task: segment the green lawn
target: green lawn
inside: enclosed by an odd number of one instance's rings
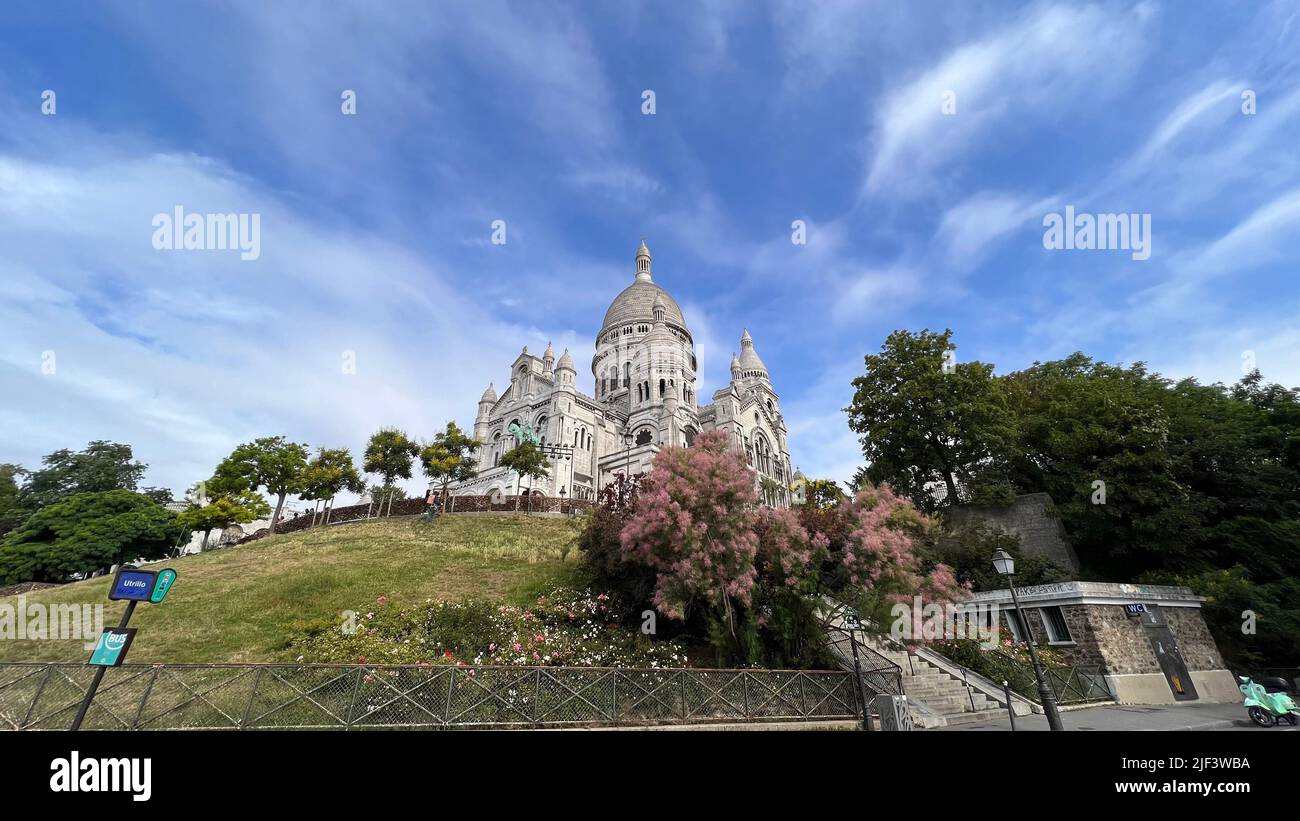
[[[578,583],[577,525],[574,521],[534,517],[448,516],[428,525],[413,518],[347,524],[273,537],[238,546],[150,565],[175,567],[179,578],[163,605],[138,604],[130,626],[140,628],[127,659],[132,662],[241,662],[286,660],[287,639],[310,625],[340,623],[344,609],[366,611],[383,594],[394,604],[472,596],[524,604],[555,583]],[[125,604],[107,601],[108,576],[26,595],[27,604],[105,603],[105,626],[116,626]],[[0,640],[0,661],[85,660],[89,654],[80,641],[26,641]],[[16,604],[16,597],[4,597],[0,603]]]

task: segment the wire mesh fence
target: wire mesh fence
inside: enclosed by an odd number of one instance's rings
[[[852,719],[861,715],[851,673],[840,671],[501,667],[306,665],[126,665],[108,670],[83,723],[83,729],[136,730],[209,729],[338,729],[607,726]],[[0,663],[0,730],[67,730],[96,669],[83,664]]]

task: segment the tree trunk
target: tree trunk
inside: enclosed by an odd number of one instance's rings
[[[210,528],[203,531],[203,539],[201,543],[201,548],[200,552],[206,551],[208,547],[208,541],[211,530]]]
[[[331,496],[327,504],[324,520],[324,524],[328,525],[331,519],[334,500],[334,496]]]
[[[279,520],[287,493],[283,492],[277,496],[277,503],[272,516],[269,530],[269,534],[274,534]]]
[[[960,503],[952,471],[945,468],[943,472],[948,494],[948,505],[954,506]]]

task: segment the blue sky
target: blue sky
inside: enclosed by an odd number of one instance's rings
[[[239,442],[277,432],[311,444],[358,448],[379,425],[398,425],[427,438],[449,418],[468,426],[487,380],[501,385],[520,346],[571,348],[588,391],[593,340],[607,304],[632,278],[634,249],[643,235],[654,252],[655,279],[680,301],[697,342],[706,396],[723,383],[743,326],[749,328],[783,398],[794,462],[810,474],[847,479],[861,458],[842,413],[863,360],[894,328],[954,328],[960,360],[991,360],[1001,373],[1078,350],[1112,361],[1143,360],[1170,376],[1235,381],[1248,351],[1269,379],[1300,386],[1300,299],[1294,250],[1300,237],[1300,4],[890,2],[362,3],[5,3],[0,26],[0,460],[35,465],[43,453],[100,438],[129,442],[151,467],[147,482],[184,490]],[[187,211],[261,214],[261,256],[154,250],[152,217],[180,205]],[[1069,205],[1086,212],[1151,214],[1152,258],[1140,262],[1124,251],[1046,251],[1042,218]],[[357,115],[341,114],[342,90],[356,90]],[[506,221],[507,244],[490,243],[492,221]],[[807,244],[791,243],[792,221],[807,222]],[[45,89],[56,92],[56,114],[40,111]],[[643,91],[655,92],[655,114],[642,114]],[[1254,93],[1256,113],[1242,113],[1242,92]]]

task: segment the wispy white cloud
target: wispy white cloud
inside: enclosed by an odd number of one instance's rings
[[[1145,4],[1120,14],[1101,6],[1044,5],[1034,9],[1018,22],[957,49],[914,79],[883,98],[875,109],[873,151],[864,183],[866,192],[896,194],[923,189],[926,176],[992,134],[1000,124],[1023,128],[1026,123],[1060,118],[1060,101],[1100,101],[1115,94],[1130,79],[1144,52],[1143,29],[1153,10]],[[945,114],[942,103],[948,92],[955,94],[956,114]]]

